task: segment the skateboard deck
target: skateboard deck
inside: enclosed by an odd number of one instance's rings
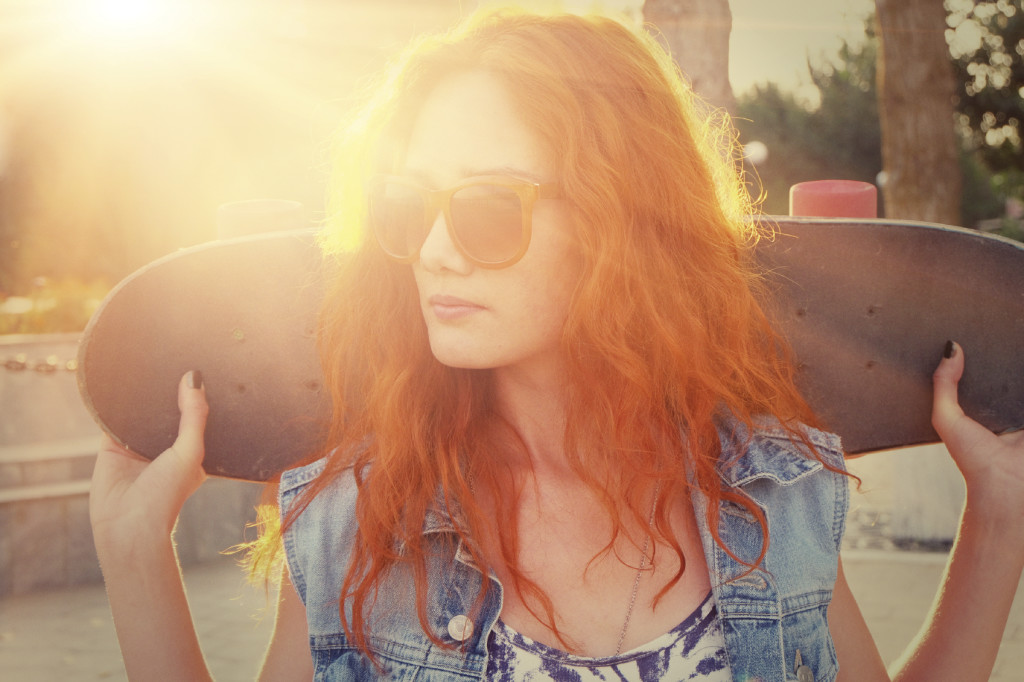
[[[779,236],[758,246],[758,259],[769,274],[777,324],[794,350],[798,365],[798,385],[827,428],[839,434],[848,455],[939,441],[931,424],[932,376],[948,339],[960,343],[966,355],[965,371],[959,387],[959,399],[965,412],[996,433],[1024,426],[1024,285],[1024,244],[962,228],[902,221],[784,218],[777,220]]]
[[[896,221],[776,218],[777,237],[759,243],[757,257],[768,273],[774,317],[797,357],[799,385],[827,428],[839,434],[849,455],[938,441],[930,423],[931,375],[949,338],[960,343],[968,354],[959,396],[966,412],[997,433],[1024,425],[1024,360],[1018,351],[1024,341],[1024,244],[947,226]],[[146,266],[115,287],[94,315],[80,343],[78,378],[83,399],[99,425],[120,444],[152,459],[173,443],[179,420],[175,391],[181,375],[192,369],[202,370],[211,410],[207,428],[205,468],[212,475],[264,481],[316,451],[330,408],[315,350],[316,315],[323,287],[314,233],[301,231],[221,241],[180,251]]]
[[[99,425],[117,442],[151,459],[173,444],[178,427],[177,384],[184,373],[197,368],[203,374],[210,410],[205,437],[204,468],[212,475],[251,480],[266,480],[317,447],[320,423],[329,416],[315,344],[318,305],[323,292],[318,251],[312,231],[301,231],[219,241],[179,251],[143,267],[113,289],[89,322],[79,346],[78,384],[83,400]]]

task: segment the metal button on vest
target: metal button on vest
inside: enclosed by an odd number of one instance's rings
[[[800,650],[796,650],[795,671],[798,682],[814,682],[814,677],[813,673],[809,667],[803,664],[802,657]]]
[[[464,615],[459,614],[453,617],[449,622],[447,627],[449,635],[456,641],[463,642],[467,640],[472,636],[474,625],[471,619]]]

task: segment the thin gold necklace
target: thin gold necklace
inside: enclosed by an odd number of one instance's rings
[[[623,645],[631,619],[638,593],[641,578],[646,566],[647,554],[649,547],[658,498],[660,491],[661,481],[655,487],[654,498],[648,520],[648,532],[645,537],[638,568],[635,576],[627,609],[615,652],[616,657],[621,653]]]

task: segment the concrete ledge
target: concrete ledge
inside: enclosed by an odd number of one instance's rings
[[[76,347],[81,336],[81,332],[68,332],[66,333],[34,334],[12,334],[0,335],[0,348],[6,349],[25,346],[31,347],[52,344],[66,344]]]
[[[44,489],[51,486],[76,482],[87,482],[91,477],[99,442],[98,434],[47,442],[0,446],[0,493],[5,501],[22,497],[34,498],[66,494],[58,490],[50,494]]]
[[[12,503],[33,500],[41,500],[61,498],[79,495],[88,495],[90,484],[90,480],[79,480],[61,483],[57,483],[0,489],[0,504]]]
[[[15,445],[0,445],[0,464],[5,464],[17,462],[38,462],[56,459],[66,459],[74,457],[95,457],[97,452],[100,448],[100,437],[97,433],[89,436],[83,436],[39,443],[19,443]]]
[[[67,368],[77,360],[79,334],[56,334],[51,335],[16,335],[0,336],[0,415],[0,446],[16,446],[21,444],[72,440],[99,433],[98,428],[80,399],[75,372]]]
[[[88,506],[89,479],[76,480],[0,489],[0,597],[98,582],[102,579],[94,548]],[[188,566],[219,558],[222,552],[246,539],[246,524],[255,521],[254,507],[259,503],[261,487],[256,484],[224,479],[211,478],[188,500],[180,516],[174,537],[182,566]]]
[[[921,552],[894,550],[857,549],[842,549],[841,555],[844,565],[855,564],[884,564],[888,565],[899,564],[915,564],[925,566],[944,566],[948,560],[949,552]]]

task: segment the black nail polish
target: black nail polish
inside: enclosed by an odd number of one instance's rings
[[[190,372],[189,377],[188,383],[190,388],[195,389],[201,389],[203,386],[203,380],[202,373],[198,370],[194,370]]]
[[[946,343],[943,354],[946,359],[952,358],[955,354],[956,350],[956,346],[952,340],[948,340]]]

